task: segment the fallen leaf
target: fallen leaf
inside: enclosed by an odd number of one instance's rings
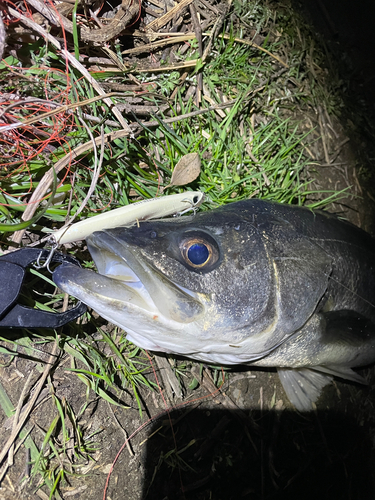
[[[178,162],[173,171],[170,184],[165,187],[174,186],[180,186],[188,184],[193,181],[199,176],[201,169],[201,161],[200,156],[196,153],[191,153],[183,156]]]

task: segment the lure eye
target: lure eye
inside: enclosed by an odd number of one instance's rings
[[[206,239],[199,237],[191,237],[184,240],[180,246],[182,256],[186,264],[196,269],[206,269],[208,265],[209,267],[217,262],[219,255],[216,246]]]

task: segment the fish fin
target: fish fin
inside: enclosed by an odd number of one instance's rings
[[[309,411],[313,410],[313,404],[319,397],[323,388],[332,381],[333,377],[331,375],[319,372],[307,368],[293,369],[279,368],[277,369],[280,380],[287,395],[292,404],[300,411]]]
[[[368,385],[368,382],[360,375],[355,372],[349,367],[335,366],[317,366],[313,368],[315,370],[341,378],[355,382],[365,385]]]

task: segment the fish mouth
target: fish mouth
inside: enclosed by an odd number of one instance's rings
[[[138,315],[162,318],[168,322],[189,323],[197,319],[205,310],[196,293],[184,290],[165,276],[149,262],[144,257],[139,247],[111,233],[111,229],[92,233],[86,240],[91,255],[97,268],[98,273],[84,269],[77,269],[77,266],[61,265],[54,272],[53,279],[59,288],[84,302],[105,318],[127,329],[127,321],[133,323],[132,317]]]

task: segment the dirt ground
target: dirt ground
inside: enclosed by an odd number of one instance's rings
[[[101,500],[111,464],[128,436],[152,416],[159,415],[132,438],[129,447],[123,449],[112,473],[106,498],[110,500],[180,500],[289,499],[371,500],[375,499],[374,456],[375,434],[375,369],[367,368],[359,371],[370,384],[365,386],[337,381],[325,389],[316,413],[300,414],[291,407],[274,371],[244,370],[227,373],[220,394],[212,394],[208,368],[198,388],[194,390],[186,389],[196,373],[191,367],[184,380],[184,395],[169,400],[165,390],[166,405],[158,393],[143,389],[141,393],[144,416],[140,419],[137,406],[130,394],[125,397],[130,409],[112,407],[91,393],[90,402],[79,422],[88,434],[97,433],[93,439],[96,450],[68,481],[62,492],[63,499]],[[369,169],[367,177],[362,173],[366,158],[359,149],[367,147],[365,137],[362,144],[356,135],[351,138],[347,123],[334,122],[331,133],[327,133],[325,147],[335,151],[334,143],[340,146],[334,168],[315,165],[311,173],[316,179],[316,187],[339,189],[352,186],[350,194],[333,208],[354,223],[375,234],[374,189],[365,181],[374,175]],[[23,448],[15,455],[15,464],[5,478],[0,489],[0,500],[28,500],[45,499],[31,479],[24,481],[28,455]],[[35,361],[20,358],[9,366],[0,366],[0,378],[13,403],[17,402],[21,394],[24,379],[35,366]],[[86,394],[75,376],[68,375],[61,364],[52,376],[56,393],[62,399],[69,394],[69,401],[77,413],[86,404]],[[46,430],[55,412],[47,390],[27,426]],[[321,139],[311,145],[315,158],[324,158],[324,146]],[[2,443],[7,439],[10,425],[2,413],[0,419]],[[176,407],[166,413],[165,407]]]

